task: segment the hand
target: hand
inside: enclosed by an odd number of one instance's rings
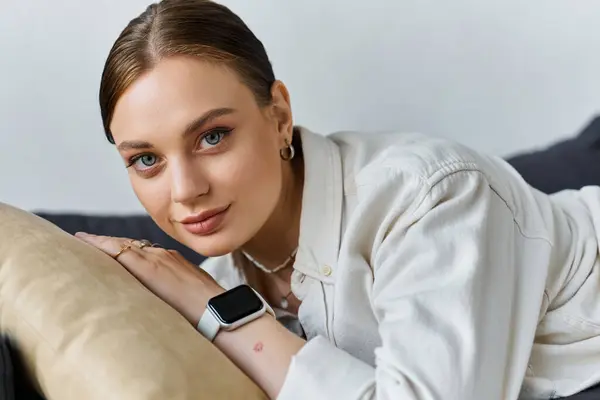
[[[132,246],[120,253],[115,259],[121,264],[148,289],[179,312],[195,326],[202,315],[209,299],[225,291],[209,274],[187,260],[176,251],[155,247],[149,247],[140,248],[140,241],[123,238],[104,236],[98,236],[79,232],[74,236],[94,246],[114,258],[128,242]]]

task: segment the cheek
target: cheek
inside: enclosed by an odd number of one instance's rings
[[[165,224],[169,221],[169,217],[168,213],[170,201],[170,190],[168,184],[158,179],[156,180],[145,180],[132,176],[130,179],[131,185],[134,193],[146,211],[151,217],[161,225]]]
[[[257,209],[272,206],[277,202],[281,187],[281,162],[278,153],[269,149],[247,146],[231,154],[218,170],[222,172],[211,180],[216,194],[220,197],[226,196],[237,203],[236,208],[247,211],[252,208],[255,213],[263,214]]]

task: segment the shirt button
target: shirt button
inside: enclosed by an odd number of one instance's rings
[[[332,268],[328,265],[324,265],[322,268],[322,274],[325,276],[331,276],[332,272],[333,272]]]

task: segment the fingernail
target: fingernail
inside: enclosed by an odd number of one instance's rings
[[[84,232],[76,232],[74,236],[79,237],[89,237],[90,235],[88,233]]]

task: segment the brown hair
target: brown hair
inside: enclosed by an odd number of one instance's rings
[[[111,49],[104,67],[100,87],[99,98],[102,120],[107,139],[114,144],[114,139],[110,130],[110,126],[116,103],[122,95],[141,75],[150,70],[162,59],[174,55],[185,55],[199,57],[206,61],[225,64],[237,73],[252,92],[260,105],[267,105],[272,101],[271,88],[275,80],[273,69],[263,45],[240,18],[226,7],[208,0],[164,0],[149,6],[140,16],[131,21],[121,33]]]

